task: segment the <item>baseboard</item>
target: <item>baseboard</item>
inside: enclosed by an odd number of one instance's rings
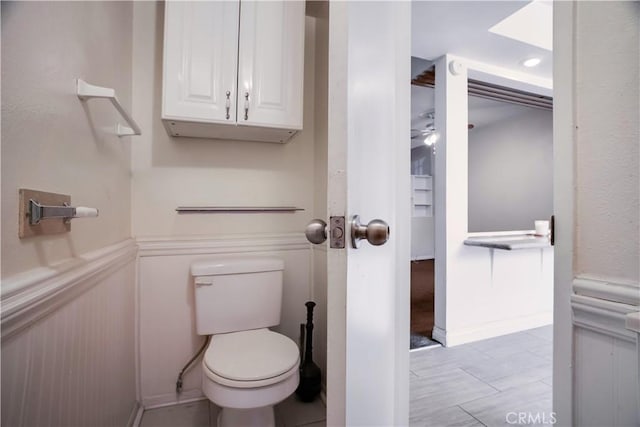
[[[127,424],[128,427],[139,427],[141,422],[143,413],[144,413],[144,409],[142,405],[138,402],[136,401],[129,418],[129,420]]]
[[[102,281],[115,271],[136,259],[137,247],[133,239],[129,239],[63,262],[54,266],[33,269],[3,280],[1,290],[2,313],[1,318],[2,339],[3,341],[23,330],[77,297]]]
[[[525,330],[539,327],[549,325],[553,323],[553,316],[552,312],[545,312],[532,315],[481,324],[477,326],[455,330],[448,329],[444,330],[438,327],[434,326],[432,333],[433,339],[439,342],[445,347],[449,347],[518,332]]]
[[[198,401],[207,399],[200,389],[182,391],[179,395],[175,393],[170,393],[144,398],[142,404],[145,410],[153,409]]]

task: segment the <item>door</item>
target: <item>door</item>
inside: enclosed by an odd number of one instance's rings
[[[165,12],[163,86],[163,107],[162,118],[167,119],[179,119],[196,120],[206,122],[236,122],[236,91],[239,0],[219,2],[190,2],[166,1]]]
[[[357,250],[347,240],[345,249],[328,249],[327,260],[328,289],[327,318],[327,425],[371,426],[378,425],[407,425],[409,408],[409,335],[410,199],[410,156],[406,146],[410,138],[410,2],[330,2],[329,20],[328,216],[345,216],[347,221],[358,214],[364,224],[377,217],[389,223],[390,236],[386,245],[374,246],[365,241]]]
[[[302,129],[303,93],[305,2],[299,1],[246,1],[241,3],[240,24],[239,69],[238,123],[242,124],[296,129]]]

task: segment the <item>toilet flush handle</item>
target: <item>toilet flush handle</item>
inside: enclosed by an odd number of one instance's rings
[[[196,277],[194,281],[196,286],[211,286],[213,283],[213,279],[205,277]]]

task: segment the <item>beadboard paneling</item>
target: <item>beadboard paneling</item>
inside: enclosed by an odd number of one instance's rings
[[[582,426],[600,426],[623,427],[640,425],[638,410],[638,357],[636,351],[636,343],[581,327],[576,327],[574,332],[575,352],[575,424]]]
[[[299,341],[299,324],[305,321],[306,311],[304,304],[311,296],[312,257],[310,247],[302,233],[296,234],[221,237],[208,239],[196,238],[161,238],[138,239],[140,250],[138,278],[139,290],[140,381],[142,404],[146,408],[187,401],[202,396],[200,361],[184,375],[183,393],[179,395],[174,391],[177,375],[184,365],[198,350],[205,338],[195,333],[194,287],[190,272],[190,266],[194,261],[222,255],[255,256],[275,256],[283,259],[285,263],[282,316],[280,325],[274,329],[292,338],[295,342]]]
[[[573,286],[574,294],[571,298],[574,330],[574,421],[575,425],[620,427],[640,425],[640,414],[637,404],[640,400],[637,334],[627,329],[625,323],[627,314],[639,311],[637,293],[632,289],[638,289],[638,283],[580,277],[574,280]]]
[[[37,309],[30,311],[28,305],[22,307],[24,313],[42,313],[40,317],[30,319],[28,324],[2,342],[2,426],[102,426],[131,425],[137,409],[135,374],[135,319],[135,245],[130,241],[118,251],[129,255],[126,263],[116,256],[117,268],[108,268],[100,275],[90,274],[98,268],[107,268],[98,258],[90,262],[83,262],[60,276],[53,276],[34,287],[51,289],[53,282],[67,293],[71,292],[75,297],[60,306],[60,299],[38,300]],[[73,274],[78,270],[84,271],[84,280]],[[73,293],[71,288],[84,289],[80,295]],[[71,285],[60,278],[75,278]],[[56,309],[46,309],[50,304]]]

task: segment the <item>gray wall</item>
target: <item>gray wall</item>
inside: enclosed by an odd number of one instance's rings
[[[469,132],[469,232],[523,230],[530,230],[534,228],[534,219],[547,219],[552,215],[553,207],[553,161],[552,112],[544,110],[487,100],[475,101],[470,96],[469,109],[469,120],[477,126]],[[477,108],[472,107],[474,103],[479,104]]]

